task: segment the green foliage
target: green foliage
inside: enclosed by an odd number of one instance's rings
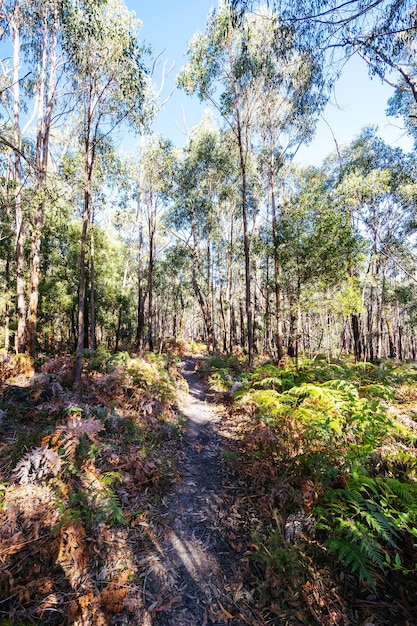
[[[294,386],[294,373],[292,369],[288,368],[283,369],[269,363],[268,363],[256,369],[248,378],[248,382],[255,388],[260,388],[267,389],[271,388],[278,391],[283,392],[290,389]]]
[[[374,478],[354,472],[348,480],[345,488],[328,491],[325,500],[315,511],[320,520],[317,527],[326,530],[330,536],[326,541],[330,552],[335,552],[340,560],[352,571],[357,573],[360,579],[375,589],[377,570],[399,569],[399,544],[407,540],[412,542],[417,533],[415,526],[417,515],[416,497],[417,493],[417,486],[415,482],[403,482],[391,477],[378,477]]]
[[[269,536],[268,546],[263,545],[259,540],[260,549],[256,553],[256,560],[265,564],[272,580],[276,580],[285,581],[291,585],[296,584],[303,584],[306,578],[306,573],[303,566],[303,559],[301,555],[299,546],[285,541],[280,528],[275,528]]]
[[[203,362],[201,371],[202,371],[208,379],[209,387],[211,391],[222,392],[226,392],[231,390],[234,381],[238,378],[240,378],[241,366],[238,359],[234,356],[217,354],[207,357]]]
[[[219,392],[224,392],[230,390],[232,385],[232,378],[230,374],[230,370],[227,368],[216,368],[211,374],[209,380],[209,390]]]
[[[367,397],[376,398],[380,398],[386,400],[394,400],[394,393],[390,389],[383,385],[374,383],[374,384],[365,385],[359,388],[359,393]]]
[[[87,364],[87,368],[93,370],[102,371],[106,371],[106,366],[111,356],[110,352],[104,345],[100,345],[91,355],[89,363]]]
[[[107,371],[111,371],[120,365],[126,365],[129,361],[131,357],[130,356],[128,352],[122,351],[123,352],[118,352],[110,356],[110,357],[107,362]]]
[[[109,488],[106,484],[113,482],[114,478],[103,474],[98,480],[100,486],[96,486],[84,489],[75,489],[70,492],[69,497],[57,500],[61,511],[61,517],[55,530],[59,530],[68,522],[77,522],[81,520],[86,523],[88,527],[93,527],[98,523],[103,521],[111,525],[122,525],[126,524],[126,519],[123,512],[119,498],[116,493]]]
[[[318,539],[323,542],[329,553],[337,555],[337,560],[357,576],[360,581],[375,590],[379,576],[390,570],[406,573],[414,569],[411,556],[417,533],[417,504],[416,460],[412,449],[406,451],[403,441],[414,447],[414,433],[394,421],[385,406],[395,402],[395,389],[415,376],[414,368],[399,368],[393,364],[303,362],[297,370],[276,368],[268,364],[247,375],[245,384],[235,395],[236,402],[254,411],[256,425],[260,418],[274,438],[253,437],[251,444],[252,456],[257,449],[260,457],[271,459],[277,468],[277,476],[289,475],[296,494],[308,480],[319,486],[322,494],[313,510],[317,523]],[[276,531],[272,531],[260,558],[268,561],[268,567],[289,567],[287,550]],[[285,379],[290,387],[284,390]]]
[[[133,393],[140,390],[151,393],[154,398],[164,402],[170,401],[174,398],[176,389],[174,377],[172,378],[167,368],[167,362],[162,356],[151,353],[147,353],[146,358],[133,358],[125,361],[121,367],[122,371],[122,378],[121,383],[125,389],[131,389]]]

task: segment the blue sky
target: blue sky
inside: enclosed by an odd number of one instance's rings
[[[401,121],[393,118],[387,118],[385,114],[388,99],[393,93],[392,87],[384,84],[377,78],[369,79],[366,63],[356,56],[348,62],[336,87],[332,98],[325,110],[324,116],[331,127],[340,146],[354,138],[364,126],[371,124],[379,126],[379,135],[389,144],[408,150],[412,148],[412,142],[404,136],[404,131],[399,128]],[[163,63],[166,59],[168,68],[174,61],[176,65],[168,77],[162,98],[167,96],[174,84],[176,74],[186,62],[185,54],[188,42],[197,31],[204,31],[207,16],[211,8],[218,5],[212,0],[125,0],[126,4],[143,23],[141,38],[151,45],[155,53],[163,52],[156,75],[156,82],[160,83]],[[176,145],[183,146],[186,136],[184,129],[184,117],[189,130],[199,122],[206,106],[177,89],[154,123],[153,130],[171,139]],[[335,146],[331,131],[324,121],[318,123],[316,138],[310,145],[299,150],[296,160],[305,164],[319,165],[323,159]]]

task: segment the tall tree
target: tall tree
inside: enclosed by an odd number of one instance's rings
[[[144,138],[141,148],[140,159],[140,170],[138,196],[138,200],[141,206],[141,214],[146,223],[148,239],[147,295],[147,341],[150,351],[154,350],[154,329],[153,325],[154,311],[154,302],[153,298],[154,288],[154,273],[157,251],[157,228],[162,212],[166,205],[168,193],[171,186],[175,158],[171,142],[160,136],[150,136]]]
[[[36,336],[39,293],[41,240],[44,214],[45,197],[47,193],[47,181],[50,146],[50,137],[53,120],[53,113],[57,98],[57,91],[59,83],[59,62],[64,63],[59,58],[60,16],[60,7],[56,1],[39,3],[33,7],[27,21],[30,30],[29,35],[30,48],[32,56],[32,64],[37,67],[35,83],[35,101],[37,108],[37,120],[35,166],[35,187],[32,229],[30,263],[30,283],[28,333],[28,352],[32,357],[36,357]]]
[[[354,329],[356,358],[360,358],[364,353],[367,358],[381,358],[383,351],[383,339],[385,332],[384,308],[386,304],[387,293],[386,286],[390,266],[402,265],[401,260],[397,257],[398,241],[407,246],[407,239],[413,229],[414,209],[410,214],[410,207],[403,194],[413,183],[413,170],[409,161],[399,148],[392,148],[383,142],[376,134],[374,128],[367,128],[341,153],[344,163],[336,190],[341,202],[351,213],[359,228],[367,237],[369,248],[369,258],[367,272],[367,290],[369,291],[366,323],[359,338],[359,327]]]
[[[258,78],[262,95],[258,100],[258,131],[261,153],[261,162],[263,167],[270,211],[273,246],[276,333],[276,344],[278,360],[284,356],[282,329],[281,294],[281,277],[278,246],[280,226],[278,184],[282,167],[293,157],[300,145],[311,138],[318,115],[325,102],[325,81],[316,55],[311,48],[301,45],[297,42],[295,30],[284,25],[281,19],[269,9],[262,7],[249,18],[253,35],[249,43],[253,46],[253,54],[262,70]]]
[[[224,206],[221,202],[225,184],[234,166],[233,146],[228,145],[216,127],[212,116],[205,115],[201,123],[193,129],[176,170],[174,190],[174,202],[168,215],[169,221],[178,229],[183,229],[189,232],[192,258],[192,285],[203,319],[205,337],[210,352],[215,348],[216,340],[213,313],[213,246],[218,233]]]
[[[188,66],[179,75],[178,82],[189,94],[196,93],[200,99],[212,102],[220,112],[233,133],[238,151],[240,168],[241,209],[245,266],[245,294],[247,329],[247,339],[249,362],[253,362],[254,353],[253,316],[251,293],[250,239],[249,232],[249,216],[250,206],[248,188],[248,161],[251,148],[251,133],[253,129],[256,99],[259,94],[255,93],[256,77],[260,70],[256,60],[253,56],[248,41],[251,35],[247,22],[238,21],[232,8],[222,1],[218,10],[212,12],[208,19],[205,34],[197,36],[190,42],[188,54],[189,58]]]
[[[20,84],[21,78],[20,74],[21,60],[21,38],[20,34],[22,19],[22,15],[18,2],[11,8],[10,25],[13,47],[13,65],[11,89],[13,102],[13,146],[14,158],[13,167],[14,201],[16,244],[15,252],[16,264],[16,276],[17,316],[18,320],[15,341],[16,352],[24,352],[26,343],[26,314],[25,291],[24,266],[25,224],[24,224],[22,199],[23,191],[22,164],[22,132],[20,119],[22,106]]]
[[[108,2],[96,3],[87,2],[69,6],[65,21],[64,44],[69,56],[73,74],[74,85],[79,95],[83,121],[82,138],[84,157],[84,182],[82,227],[80,257],[80,273],[78,327],[78,338],[76,358],[75,383],[81,379],[84,342],[86,275],[85,271],[87,238],[87,233],[91,218],[92,182],[98,145],[115,127],[126,121],[138,125],[143,124],[146,81],[146,73],[142,63],[143,49],[138,45],[137,32],[140,24],[119,0],[108,0]]]

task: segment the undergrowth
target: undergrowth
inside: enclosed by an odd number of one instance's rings
[[[175,367],[176,357],[168,355],[131,356],[125,352],[111,355],[105,348],[85,355],[85,371],[81,384],[76,392],[69,386],[71,359],[65,357],[46,362],[42,372],[29,383],[16,378],[5,384],[1,398],[1,434],[0,543],[2,554],[0,569],[0,621],[11,619],[13,623],[107,623],[106,615],[123,610],[127,590],[126,577],[134,574],[134,558],[126,541],[127,533],[132,532],[151,501],[156,504],[176,478],[176,461],[172,449],[177,447],[185,425],[175,409],[176,387],[180,376]],[[107,573],[103,579],[103,567]],[[58,566],[60,574],[54,573]]]
[[[255,541],[258,547],[253,558],[264,567],[263,581],[259,580],[259,595],[272,612],[286,618],[289,596],[298,589],[317,588],[317,578],[328,580],[324,587],[337,589],[337,581],[352,579],[365,599],[369,593],[382,600],[405,580],[415,581],[417,569],[417,522],[416,441],[417,431],[415,397],[417,370],[414,366],[384,362],[376,364],[339,361],[334,363],[304,361],[297,367],[289,361],[284,368],[268,362],[250,370],[236,366],[225,357],[217,357],[207,361],[209,381],[219,389],[232,391],[233,405],[231,410],[245,420],[239,456],[230,460],[237,472],[245,477],[250,493],[260,501],[261,530],[256,528]],[[304,623],[335,623],[317,603],[312,592],[305,595],[305,605],[310,607]],[[326,605],[342,603],[328,591]],[[288,593],[281,593],[286,584]],[[393,587],[387,589],[387,579]]]

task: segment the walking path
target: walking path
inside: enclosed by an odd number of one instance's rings
[[[244,540],[238,537],[241,532],[241,520],[234,494],[233,486],[227,483],[227,470],[222,453],[226,445],[218,430],[220,417],[206,400],[203,386],[195,370],[195,359],[186,359],[183,374],[189,386],[182,411],[187,420],[187,426],[183,444],[183,462],[180,468],[181,482],[173,488],[164,501],[164,509],[158,519],[151,566],[147,579],[148,599],[154,599],[154,606],[148,606],[148,611],[152,618],[148,626],[199,626],[221,624],[230,624],[234,626],[264,624],[255,617],[249,607],[250,595],[243,585],[243,571],[248,566]]]

